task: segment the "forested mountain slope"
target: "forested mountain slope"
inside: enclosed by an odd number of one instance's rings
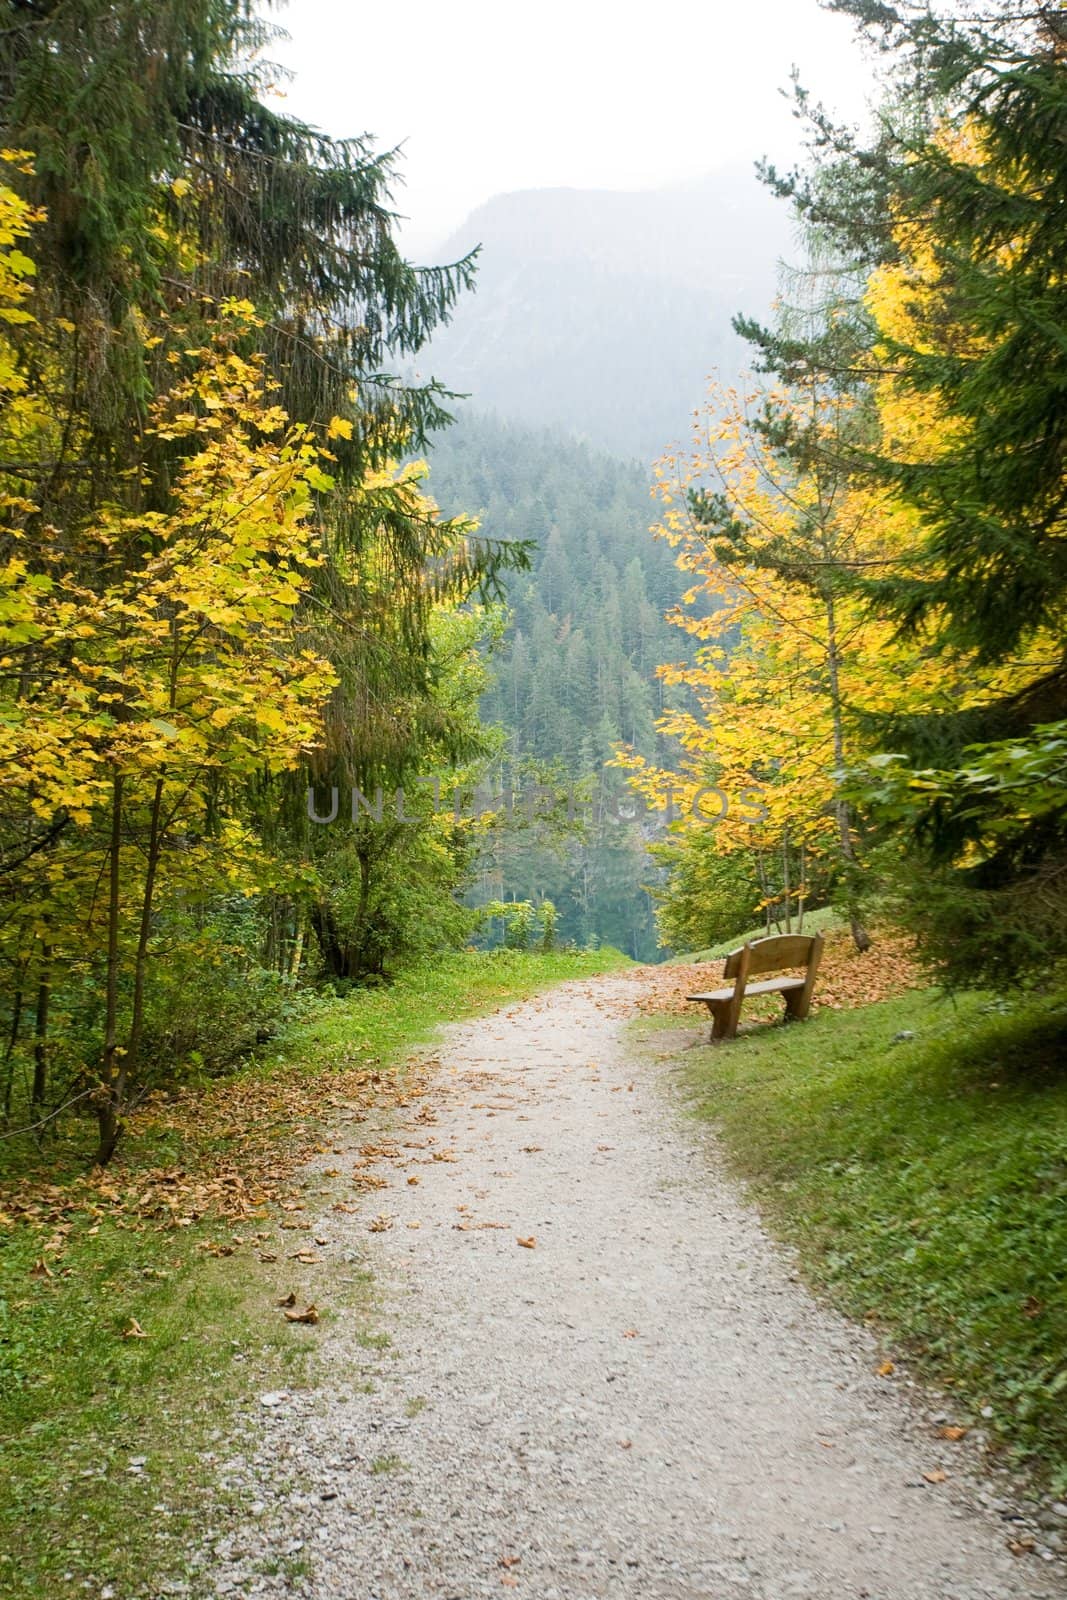
[[[557,844],[521,831],[505,840],[482,877],[480,898],[552,898],[560,912],[562,936],[582,942],[597,937],[647,959],[656,951],[645,885],[650,877],[640,826],[614,817],[612,799],[627,792],[622,774],[603,770],[619,740],[651,753],[657,746],[653,720],[662,708],[662,687],[654,675],[657,664],[685,653],[687,640],[662,619],[684,586],[669,550],[651,539],[648,477],[642,469],[548,430],[533,430],[471,413],[440,437],[431,456],[431,488],[446,512],[460,506],[481,517],[483,533],[492,538],[536,540],[532,570],[508,581],[511,625],[494,661],[495,685],[482,701],[483,718],[507,729],[511,763],[558,764],[567,782],[595,793],[586,836]]]

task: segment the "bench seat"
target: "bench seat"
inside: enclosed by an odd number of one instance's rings
[[[783,992],[804,988],[806,979],[802,977],[780,977],[747,984],[744,992],[746,997],[763,994]],[[734,985],[688,996],[689,1000],[702,1002],[731,1000],[734,995]]]

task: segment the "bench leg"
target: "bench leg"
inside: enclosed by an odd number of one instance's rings
[[[787,991],[784,995],[785,1009],[785,1020],[793,1021],[806,1020],[810,1007],[810,995],[806,995],[804,990],[800,989]]]
[[[711,1042],[720,1042],[735,1037],[739,1018],[733,999],[726,1001],[709,1003],[712,1019]]]

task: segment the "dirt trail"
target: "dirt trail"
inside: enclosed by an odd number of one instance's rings
[[[432,1112],[416,1112],[397,1140],[423,1143],[361,1214],[323,1220],[339,1260],[352,1251],[383,1280],[387,1349],[353,1348],[353,1320],[325,1329],[318,1391],[263,1406],[246,1454],[223,1465],[221,1480],[251,1505],[247,1519],[209,1558],[212,1594],[288,1594],[335,1600],[526,1595],[531,1599],[784,1600],[803,1595],[822,1600],[1050,1600],[1067,1592],[1057,1568],[1008,1552],[1009,1527],[959,1477],[931,1486],[921,1475],[942,1461],[932,1426],[921,1427],[900,1392],[875,1374],[876,1352],[866,1334],[814,1304],[719,1169],[706,1139],[677,1113],[660,1086],[626,1060],[619,1033],[637,994],[633,980],[613,977],[569,986],[485,1020],[448,1030]],[[375,1209],[393,1217],[386,1232],[367,1233]]]

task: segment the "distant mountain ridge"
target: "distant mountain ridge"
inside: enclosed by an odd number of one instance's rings
[[[728,170],[686,187],[644,192],[549,189],[501,194],[477,209],[435,254],[443,261],[482,245],[476,292],[462,300],[449,327],[439,333],[419,362],[455,390],[470,393],[476,409],[537,426],[558,426],[598,447],[648,463],[684,434],[713,367],[732,380],[745,366],[749,356],[729,324],[737,310],[765,316],[776,289],[778,260],[789,248],[789,215],[748,172]]]

